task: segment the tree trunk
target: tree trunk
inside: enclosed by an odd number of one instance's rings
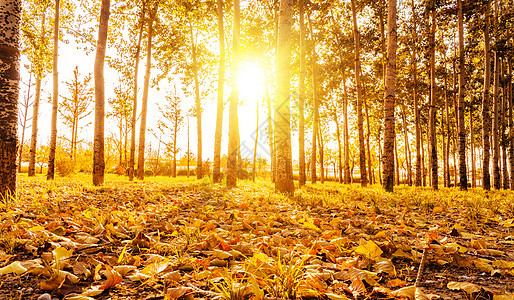
[[[484,35],[484,85],[483,90],[482,113],[482,128],[483,156],[482,170],[483,176],[483,189],[490,190],[491,186],[490,179],[490,130],[491,122],[489,109],[490,103],[489,95],[490,85],[490,39],[489,35],[490,1],[486,0],[485,9],[485,17],[484,24],[485,22]]]
[[[102,0],[99,28],[97,48],[94,67],[95,97],[95,122],[94,133],[93,176],[93,185],[103,185],[104,181],[105,160],[104,159],[104,133],[105,111],[105,92],[104,69],[105,56],[108,30],[108,23],[110,11],[110,0]]]
[[[336,127],[336,133],[338,148],[337,164],[338,168],[338,176],[339,174],[338,182],[341,183],[343,182],[343,177],[342,172],[343,174],[342,161],[342,146],[340,132],[340,126],[337,114],[337,109],[333,112],[333,116]]]
[[[51,128],[50,145],[48,163],[47,180],[54,180],[55,165],[56,145],[57,139],[58,97],[58,53],[59,31],[59,0],[55,0],[54,32],[54,38],[53,40],[54,44],[53,55],[53,92],[52,105]]]
[[[494,57],[494,76],[493,99],[493,126],[492,130],[493,138],[493,177],[494,189],[501,189],[501,173],[499,164],[500,156],[499,126],[499,66],[500,60],[497,52],[495,52]]]
[[[305,122],[304,118],[305,94],[306,61],[306,53],[305,22],[304,18],[305,10],[305,0],[300,0],[299,6],[300,6],[299,18],[300,34],[300,66],[299,89],[299,185],[300,187],[306,184],[305,150]]]
[[[430,45],[430,77],[431,81],[430,88],[430,113],[429,124],[430,136],[429,140],[430,144],[429,148],[429,152],[431,171],[431,185],[435,191],[438,189],[438,166],[437,149],[436,126],[436,107],[435,92],[436,88],[435,75],[435,47],[436,15],[435,0],[432,0],[431,9],[431,22]]]
[[[239,141],[238,115],[239,93],[239,85],[238,78],[240,71],[240,0],[234,0],[234,15],[233,38],[233,58],[231,70],[232,74],[231,76],[232,82],[232,94],[230,98],[229,115],[229,141],[228,148],[227,171],[227,187],[236,187],[237,181]]]
[[[223,121],[224,99],[225,68],[225,39],[223,15],[223,0],[217,0],[218,23],[219,41],[220,52],[219,71],[218,78],[217,113],[215,135],[213,170],[213,182],[217,183],[221,182],[221,146]]]
[[[394,161],[395,139],[395,121],[394,110],[396,91],[395,92],[396,69],[397,30],[396,25],[396,0],[388,0],[387,52],[386,73],[386,80],[384,98],[384,120],[385,132],[383,158],[383,183],[385,191],[389,192],[393,192],[394,178],[394,171],[395,165]]]
[[[406,109],[404,104],[402,104],[402,115],[404,130],[405,153],[405,158],[407,170],[406,169],[407,177],[407,185],[412,186],[412,179],[411,160],[411,152],[409,142],[409,137],[408,139],[409,134],[408,130],[406,114]]]
[[[344,184],[351,184],[350,174],[350,170],[349,161],[350,157],[349,152],[349,133],[348,110],[348,96],[346,86],[346,69],[343,69],[342,79],[343,81],[343,95],[344,99],[343,106],[343,119],[344,125],[343,123],[344,146]]]
[[[150,77],[152,54],[153,23],[156,17],[158,9],[158,5],[157,2],[151,12],[150,18],[148,22],[148,33],[146,65],[146,69],[145,73],[143,90],[141,115],[138,152],[138,158],[137,177],[140,181],[144,179],[145,163],[145,148],[146,126],[147,112],[148,100],[148,96],[150,85]]]
[[[28,176],[35,176],[36,172],[35,164],[36,164],[37,141],[38,131],[38,122],[39,112],[38,114],[39,109],[41,90],[41,82],[42,82],[41,78],[36,77],[35,94],[35,98],[33,106],[32,126],[31,131],[31,143],[29,155],[29,159]]]
[[[415,134],[416,152],[415,175],[415,186],[419,187],[422,185],[421,154],[420,148],[422,147],[421,142],[422,137],[421,136],[420,120],[418,99],[417,92],[417,55],[416,46],[414,46],[412,50],[413,78],[413,93],[414,103],[415,125]],[[416,26],[417,22],[414,0],[411,0],[413,21],[413,25]],[[413,30],[414,36],[414,40],[417,41],[417,30],[415,29]]]
[[[130,157],[128,174],[129,176],[129,181],[133,181],[134,175],[135,156],[136,136],[137,109],[138,80],[139,66],[139,60],[141,48],[142,35],[144,27],[144,20],[146,4],[146,1],[143,0],[143,2],[140,20],[140,25],[135,55],[134,58],[135,60],[133,84],[133,104],[131,124],[131,134]]]
[[[256,106],[256,128],[255,135],[254,150],[253,157],[252,176],[252,181],[254,181],[255,183],[256,171],[256,167],[257,147],[257,143],[259,135],[259,103],[257,99]]]
[[[470,105],[470,135],[471,165],[471,187],[474,188],[476,187],[476,171],[475,150],[474,131],[473,120],[473,105]]]
[[[502,84],[502,93],[501,102],[502,106],[501,119],[501,135],[502,157],[502,161],[503,189],[507,190],[510,188],[509,175],[507,163],[507,146],[508,146],[506,133],[507,109],[508,96],[507,91],[507,87],[505,83],[505,78],[504,74],[505,70],[505,65],[502,59],[501,66],[501,76],[500,81]]]
[[[459,128],[458,132],[459,138],[459,145],[458,149],[459,153],[459,168],[460,186],[460,190],[465,191],[467,190],[467,182],[466,149],[466,135],[464,119],[464,109],[465,101],[464,103],[465,84],[464,73],[465,69],[464,52],[464,37],[462,4],[462,0],[458,0],[459,38],[459,108],[459,112],[458,116],[459,122]]]
[[[3,17],[0,20],[0,28],[2,28],[2,34],[0,34],[0,60],[2,63],[2,68],[0,68],[0,172],[0,200],[11,196],[16,197],[16,179],[17,175],[16,164],[16,158],[18,140],[17,135],[18,104],[20,76],[19,72],[20,68],[20,34],[19,36],[22,5],[20,0],[14,0],[10,1],[3,1],[0,7],[0,13]]]
[[[513,71],[512,58],[508,58],[508,71],[510,75],[508,78],[508,92],[509,114],[509,120],[508,124],[509,128],[509,132],[514,132],[513,109],[514,102],[513,91]],[[510,135],[509,140],[509,153],[510,175],[510,189],[514,191],[514,137]],[[514,43],[511,39],[511,47]]]
[[[275,181],[275,159],[274,142],[273,144],[274,136],[273,123],[272,121],[271,98],[268,91],[269,85],[267,85],[266,90],[267,112],[268,110],[268,142],[270,150],[270,181],[274,183]]]
[[[367,173],[368,177],[368,181],[370,184],[374,184],[374,175],[372,172],[372,165],[371,154],[370,147],[371,149],[370,142],[371,131],[370,128],[370,122],[369,118],[368,105],[367,101],[364,101],[365,114],[366,118],[367,127],[366,138],[366,143],[367,157],[368,165],[367,163],[368,168]]]
[[[319,128],[318,139],[319,148],[320,166],[320,180],[321,184],[324,184],[325,180],[325,176],[324,157],[324,148],[322,132],[321,127]]]
[[[193,71],[194,75],[195,93],[195,110],[197,122],[197,162],[196,173],[197,179],[203,179],[203,167],[202,148],[203,150],[202,141],[202,110],[200,94],[200,87],[198,69],[198,51],[195,36],[194,38],[192,25],[190,22],[190,27],[192,47]]]
[[[396,184],[398,187],[401,183],[400,172],[399,170],[400,168],[398,152],[397,141],[396,135],[395,134],[394,141],[394,151],[395,167],[396,177],[395,175]]]
[[[187,122],[187,178],[189,178],[190,174],[190,128],[189,117],[188,115]]]
[[[449,153],[447,150],[449,149],[449,145],[447,142],[447,137],[449,134],[449,130],[446,130],[448,126],[449,122],[449,117],[445,114],[449,111],[448,105],[447,88],[448,88],[447,84],[446,67],[446,54],[443,62],[444,74],[444,108],[441,114],[441,124],[442,140],[443,162],[443,179],[444,187],[449,187],[450,183],[448,174],[449,170]],[[444,39],[444,35],[442,38]]]
[[[38,74],[36,74],[36,87],[35,98],[33,106],[32,126],[31,139],[31,143],[29,155],[29,159],[28,176],[30,177],[35,176],[36,172],[35,164],[36,164],[37,139],[38,131],[39,103],[40,105],[41,87],[42,80],[41,67],[41,62],[39,62],[38,70]],[[42,45],[45,38],[45,32],[46,12],[46,8],[42,13],[42,17],[41,30],[42,34],[41,39],[41,43]],[[40,56],[42,49],[38,49]]]
[[[359,140],[359,154],[360,162],[359,169],[361,177],[361,186],[366,187],[368,181],[366,171],[366,155],[364,137],[363,123],[362,108],[363,94],[361,80],[360,44],[359,39],[359,33],[358,29],[356,11],[355,4],[355,0],[351,0],[352,11],[353,27],[354,38],[355,44],[355,76],[357,92],[357,120]]]
[[[279,130],[275,130],[275,141],[277,156],[276,166],[277,170],[275,187],[278,192],[293,195],[294,189],[292,166],[291,138],[290,115],[290,78],[291,46],[292,4],[292,0],[281,0],[280,4],[278,38],[277,39],[277,61],[276,72],[277,76],[276,93],[275,123]]]
[[[309,20],[309,24],[312,43],[312,57],[311,61],[312,65],[313,91],[313,121],[312,144],[312,154],[311,175],[311,182],[316,184],[317,178],[316,168],[317,162],[317,143],[319,131],[319,109],[318,88],[317,67],[316,42],[314,36],[312,25],[310,18],[308,15]]]
[[[23,153],[23,149],[25,138],[25,132],[27,124],[27,118],[30,102],[30,92],[32,84],[32,74],[29,75],[29,80],[26,99],[25,98],[22,126],[22,132],[20,142],[18,148],[19,148],[18,155],[18,173],[21,173],[22,157]]]

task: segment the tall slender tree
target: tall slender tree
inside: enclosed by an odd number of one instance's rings
[[[19,94],[20,70],[20,37],[19,33],[22,7],[21,6],[21,0],[12,0],[8,1],[3,1],[0,7],[0,27],[3,31],[0,35],[0,60],[2,63],[2,68],[0,68],[0,199],[10,196],[14,196],[16,192],[16,179],[17,175],[16,164],[16,158],[18,140],[17,135],[18,101]]]
[[[357,21],[357,16],[356,9],[355,0],[351,0],[352,14],[353,26],[353,30],[355,45],[355,77],[357,92],[357,121],[359,141],[359,163],[360,180],[361,186],[367,186],[368,180],[367,181],[366,159],[366,155],[364,135],[362,110],[363,94],[361,79],[361,72],[360,49],[360,39]]]
[[[501,189],[501,180],[500,157],[500,140],[499,136],[500,126],[499,104],[500,100],[499,94],[500,84],[499,82],[500,78],[500,57],[497,48],[494,52],[494,68],[493,105],[493,119],[492,130],[493,152],[492,166],[493,170],[493,184],[495,189]],[[496,0],[494,2],[494,19],[493,24],[496,26],[498,23],[498,6]]]
[[[482,131],[483,153],[482,171],[483,177],[483,188],[486,190],[490,190],[490,131],[491,126],[490,111],[490,101],[489,97],[490,85],[490,38],[489,34],[490,20],[490,0],[486,0],[484,10],[485,10],[484,25],[484,83],[483,88],[482,111]]]
[[[220,170],[221,166],[221,151],[222,129],[223,120],[224,100],[225,68],[225,38],[223,18],[223,0],[217,0],[218,31],[219,36],[220,58],[219,62],[217,106],[217,113],[215,135],[214,155],[213,166],[213,182],[217,183],[221,181],[221,174]]]
[[[142,101],[140,131],[139,136],[138,159],[137,177],[140,181],[144,179],[145,163],[145,147],[147,110],[148,104],[148,96],[150,85],[151,66],[152,60],[152,41],[154,32],[153,28],[153,24],[155,20],[157,13],[159,5],[157,0],[153,5],[154,5],[150,12],[150,16],[148,22],[148,31],[146,55],[146,69],[145,73],[143,90]]]
[[[144,28],[145,11],[146,7],[147,0],[143,0],[139,20],[139,29],[136,47],[136,50],[134,56],[133,93],[133,103],[131,125],[131,135],[130,154],[128,176],[129,174],[129,180],[132,181],[134,177],[135,156],[136,136],[137,107],[138,105],[137,97],[138,91],[138,84],[139,62],[140,53],[141,49],[142,35]]]
[[[384,100],[384,106],[385,132],[383,157],[384,165],[383,167],[384,171],[384,177],[383,181],[384,189],[388,192],[393,192],[394,178],[394,165],[395,131],[395,120],[394,111],[396,91],[395,92],[396,69],[397,30],[396,25],[396,16],[397,12],[396,5],[396,0],[388,0],[387,50],[386,73],[386,80]]]
[[[278,21],[277,52],[277,60],[276,73],[277,75],[275,113],[275,122],[277,129],[275,130],[276,160],[276,178],[275,187],[277,191],[290,195],[294,194],[294,189],[292,163],[291,138],[290,113],[290,82],[291,44],[292,10],[292,0],[280,0],[280,8]]]
[[[59,0],[55,0],[54,30],[54,35],[53,40],[54,44],[53,55],[53,90],[52,107],[51,126],[50,147],[49,152],[48,163],[47,180],[54,180],[55,162],[55,158],[57,138],[57,129],[58,107],[58,64],[59,22],[59,16],[60,2]]]
[[[38,130],[39,110],[41,95],[41,90],[42,80],[46,72],[45,64],[47,53],[46,49],[48,44],[46,37],[47,30],[46,27],[46,16],[48,8],[50,5],[51,1],[42,2],[41,13],[41,26],[39,40],[36,44],[35,57],[35,61],[32,62],[35,67],[35,77],[36,81],[35,90],[35,97],[33,107],[31,131],[31,137],[29,159],[28,176],[35,176],[36,170],[35,171],[37,144]],[[32,36],[32,32],[26,32],[24,36]]]
[[[435,70],[435,43],[436,21],[436,5],[435,0],[431,0],[431,21],[430,44],[430,107],[429,128],[430,132],[429,143],[429,158],[431,170],[431,185],[436,191],[438,188],[438,170],[437,147],[436,122],[436,97],[435,93],[436,89]]]
[[[104,69],[105,55],[107,43],[108,25],[110,10],[110,0],[102,0],[101,7],[97,46],[94,68],[95,102],[95,115],[94,138],[93,169],[93,173],[92,177],[94,186],[103,185],[104,181],[105,164],[104,153],[104,141],[105,119],[105,88]]]
[[[412,14],[412,22],[413,30],[412,30],[414,42],[412,48],[412,58],[411,56],[412,64],[413,88],[414,107],[415,121],[415,137],[416,151],[415,174],[415,186],[420,187],[422,184],[422,169],[421,144],[422,135],[420,125],[420,119],[418,99],[417,68],[417,53],[416,48],[417,36],[417,32],[416,28],[417,24],[417,16],[415,7],[414,0],[411,0]]]
[[[465,72],[464,49],[464,28],[463,21],[462,0],[457,0],[458,4],[458,13],[459,35],[459,100],[458,107],[459,113],[458,117],[459,121],[459,127],[458,131],[459,141],[459,168],[460,186],[460,190],[467,190],[467,181],[466,154],[466,135],[464,119],[464,115],[465,79],[464,80]]]
[[[305,0],[299,0],[299,8],[300,46],[300,66],[299,89],[299,186],[305,185],[306,181],[305,151],[305,119],[304,115],[305,97],[306,58],[306,43],[305,20],[304,21],[305,13]]]
[[[237,165],[239,146],[238,110],[239,98],[239,84],[238,79],[240,67],[240,0],[234,0],[234,14],[233,37],[233,47],[232,52],[233,54],[231,70],[232,80],[232,94],[230,98],[229,111],[229,139],[227,165],[227,187],[235,187],[237,184],[237,179],[238,163]]]

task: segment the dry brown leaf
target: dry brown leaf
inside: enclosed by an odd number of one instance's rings
[[[168,289],[166,295],[167,298],[171,300],[178,299],[188,293],[193,292],[193,289],[188,287],[178,287],[176,288]]]
[[[452,290],[460,290],[464,291],[469,295],[479,292],[483,289],[479,286],[470,282],[452,282],[454,281],[447,283],[447,287]]]
[[[108,289],[122,282],[123,280],[122,276],[115,270],[113,269],[108,265],[106,265],[106,270],[105,275],[107,279],[106,280],[101,286],[100,288],[103,289]]]

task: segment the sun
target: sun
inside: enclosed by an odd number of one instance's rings
[[[240,95],[242,102],[248,104],[257,102],[262,103],[261,99],[263,98],[265,85],[264,82],[264,73],[257,63],[253,62],[249,62],[242,65],[240,73],[239,80]]]

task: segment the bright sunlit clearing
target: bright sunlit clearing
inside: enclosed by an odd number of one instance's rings
[[[246,106],[250,104],[254,104],[258,101],[262,104],[262,98],[264,94],[264,90],[265,86],[264,81],[264,74],[262,70],[257,63],[247,63],[242,66],[240,76],[239,83],[241,100]]]

